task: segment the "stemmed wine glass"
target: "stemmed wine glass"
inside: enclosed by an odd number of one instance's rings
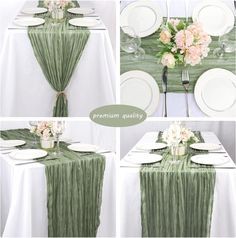
[[[35,131],[36,127],[37,127],[38,123],[37,121],[29,121],[29,125],[30,125],[32,131]],[[32,143],[33,145],[37,145],[37,141],[35,133],[32,133],[34,138],[34,139]]]
[[[228,27],[224,35],[220,36],[219,37],[218,41],[219,47],[215,49],[214,48],[213,55],[219,58],[221,58],[223,57],[225,53],[231,53],[235,52],[236,48],[236,38],[235,33],[236,27],[232,27],[234,28],[229,31]]]
[[[122,26],[120,30],[120,39],[121,41],[120,46],[121,44],[121,49],[127,53],[133,53],[133,57],[131,57],[135,60],[143,59],[145,55],[145,52],[143,48],[141,48],[141,39],[135,32],[132,27],[126,26]]]
[[[52,128],[52,132],[57,141],[56,150],[53,154],[53,155],[58,156],[62,155],[62,152],[60,150],[60,145],[59,147],[60,140],[59,140],[61,135],[62,135],[65,129],[65,122],[63,121],[55,121],[54,123],[53,121]]]

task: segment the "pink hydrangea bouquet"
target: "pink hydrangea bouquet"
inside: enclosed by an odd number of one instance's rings
[[[210,52],[209,45],[212,41],[210,36],[204,31],[200,23],[195,22],[191,24],[182,20],[176,19],[170,19],[165,26],[164,24],[158,40],[161,45],[161,49],[157,56],[161,59],[161,63],[169,68],[173,68],[177,65],[189,65],[193,66],[199,64],[204,57],[207,57],[209,50]]]
[[[169,147],[175,144],[189,144],[193,143],[198,142],[198,139],[190,129],[185,127],[179,122],[175,122],[169,126],[169,128],[164,131],[162,137],[163,141],[167,143]]]
[[[33,127],[32,126],[30,132],[35,134],[41,138],[45,140],[47,140],[51,137],[53,137],[52,129],[53,125],[53,123],[51,122],[42,121],[37,124],[37,126]]]

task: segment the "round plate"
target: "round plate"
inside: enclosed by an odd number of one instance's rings
[[[201,23],[202,23],[204,31],[208,33],[209,35],[214,36],[219,36],[223,35],[228,32],[233,28],[234,24],[234,15],[230,8],[224,3],[222,1],[216,0],[206,0],[202,1],[194,8],[192,17],[193,21],[197,21]]]
[[[148,1],[136,1],[131,3],[124,8],[121,13],[121,27],[126,26],[128,26],[132,28],[139,37],[145,37],[150,35],[157,31],[162,23],[163,19],[162,15],[159,8],[158,7],[154,2]]]
[[[90,144],[74,143],[76,144],[72,144],[68,146],[68,149],[78,152],[94,152],[98,151],[99,147],[100,146]]]
[[[43,150],[39,149],[25,149],[23,150],[19,150],[11,152],[9,155],[12,159],[21,160],[29,160],[42,158],[46,156],[47,156],[47,152]]]
[[[46,8],[42,8],[34,7],[35,8],[31,7],[33,8],[26,8],[21,11],[22,13],[27,14],[39,14],[46,13],[48,10]]]
[[[205,113],[210,116],[225,116],[229,117],[236,116],[236,75],[229,71],[224,69],[218,68],[214,68],[216,69],[211,69],[203,73],[199,78],[195,86],[194,93],[196,101],[201,110]]]
[[[69,13],[76,14],[81,14],[85,15],[94,13],[94,9],[90,8],[71,8],[67,10]]]
[[[205,155],[196,155],[192,157],[191,156],[191,161],[198,164],[209,165],[220,165],[225,163],[229,161],[228,157],[225,157],[221,155],[203,154]]]
[[[149,151],[150,150],[155,150],[162,149],[167,147],[167,144],[163,143],[148,143],[144,144],[141,144],[136,146],[136,149],[145,150]]]
[[[154,79],[151,75],[143,71],[133,70],[135,71],[130,71],[125,73],[121,75],[121,103],[124,104],[134,106],[140,108],[146,112],[148,116],[151,116],[156,110],[158,105],[160,94],[159,88],[158,85]]]
[[[24,145],[26,142],[22,140],[1,140],[0,143],[0,147],[5,148],[9,148],[19,146]]]
[[[41,18],[26,17],[22,18],[24,17],[14,20],[14,24],[16,24],[16,25],[25,27],[32,26],[36,26],[41,25],[45,23],[45,20]]]
[[[211,143],[194,143],[189,146],[192,148],[198,150],[204,150],[208,151],[213,150],[217,150],[221,149],[221,146],[217,144]]]
[[[147,154],[141,153],[143,154],[136,154],[128,156],[125,157],[124,160],[130,163],[137,164],[145,164],[154,163],[162,160],[162,156],[161,155],[153,154]]]
[[[92,18],[75,18],[70,20],[69,19],[69,23],[74,26],[87,27],[93,27],[99,25],[101,23],[100,20],[99,20]]]

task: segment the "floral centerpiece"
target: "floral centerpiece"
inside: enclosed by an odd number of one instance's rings
[[[37,126],[31,128],[30,132],[35,134],[40,137],[41,147],[46,149],[53,148],[54,146],[54,138],[52,130],[53,125],[52,122],[50,122],[42,121],[37,124]]]
[[[44,0],[44,5],[47,9],[48,7],[49,12],[51,12],[53,20],[54,19],[59,19],[57,20],[63,19],[64,15],[64,11],[69,8],[75,7],[75,4],[71,1],[73,0]]]
[[[162,137],[163,141],[166,142],[169,147],[171,147],[171,151],[173,155],[174,151],[174,147],[178,147],[177,149],[177,153],[178,155],[182,155],[186,154],[187,149],[187,145],[197,142],[198,142],[198,139],[190,129],[185,127],[179,122],[175,122],[169,126],[169,128],[164,131]]]
[[[170,19],[167,24],[162,26],[162,29],[158,40],[161,46],[161,49],[157,56],[161,59],[161,63],[169,68],[173,68],[177,65],[189,65],[193,66],[199,64],[203,58],[207,57],[208,53],[210,50],[208,46],[212,42],[211,38],[203,29],[200,23],[196,22],[191,24],[182,20],[176,19]]]

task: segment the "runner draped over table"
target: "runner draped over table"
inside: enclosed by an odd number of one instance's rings
[[[98,154],[90,154],[85,156],[82,154],[68,150],[66,143],[60,142],[63,155],[56,159],[47,161],[47,158],[50,158],[52,151],[48,152],[49,154],[42,163],[45,165],[45,171],[47,183],[47,198],[48,220],[48,237],[95,237],[100,222],[99,218],[102,199],[102,195],[103,179],[105,167],[105,157]],[[39,143],[33,146],[34,137],[27,128],[14,130],[0,131],[0,136],[4,139],[17,139],[26,140],[26,145],[19,147],[23,149],[30,148],[40,148]]]
[[[159,37],[160,29],[155,33],[142,39],[142,43],[141,47],[145,50],[146,54],[144,59],[136,60],[132,60],[129,54],[121,51],[121,74],[131,70],[139,70],[144,71],[152,75],[156,81],[160,89],[162,89],[162,76],[163,66],[160,61],[156,56],[160,48],[159,48],[157,40]],[[219,47],[219,41],[218,37],[212,37],[212,42],[209,47],[210,47],[210,51],[207,57],[202,60],[201,64],[194,66],[189,66],[190,85],[189,92],[193,92],[196,83],[198,78],[206,71],[213,68],[223,68],[232,72],[236,74],[236,70],[235,66],[236,62],[235,57],[235,52],[231,53],[226,53],[223,58],[218,58],[213,55],[213,50]],[[168,92],[182,93],[186,92],[182,85],[181,77],[181,73],[182,67],[178,66],[173,69],[168,69]],[[230,34],[234,35],[235,41],[235,49],[236,47],[236,33],[234,29]],[[186,19],[184,18],[177,18],[180,19]],[[165,17],[164,21],[165,23],[166,19]]]
[[[195,154],[205,153],[207,152],[201,152],[190,149],[188,155],[181,157],[181,161],[177,164],[171,164],[168,162],[172,159],[169,148],[160,153],[163,155],[163,159],[160,164],[160,167],[156,168],[150,166],[141,168],[140,173],[141,202],[142,237],[209,237],[210,233],[212,212],[215,181],[215,169],[211,166],[205,166],[194,164],[195,168],[190,168],[191,163],[190,160],[191,156]],[[199,132],[195,132],[195,134],[202,142],[203,140]],[[159,133],[158,142],[162,142],[161,137],[162,133]]]
[[[74,27],[68,23],[73,16],[65,10],[65,19],[61,23],[53,24],[53,20],[51,17],[51,13],[41,14],[38,17],[44,18],[46,22],[43,26],[35,27],[28,27],[28,35],[36,58],[48,82],[57,93],[56,98],[56,103],[54,107],[53,114],[54,117],[68,117],[68,103],[65,91],[70,81],[74,71],[79,61],[89,37],[90,33],[86,28]],[[39,6],[43,6],[43,2],[39,0]],[[78,1],[73,3],[78,7]]]

